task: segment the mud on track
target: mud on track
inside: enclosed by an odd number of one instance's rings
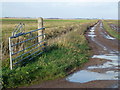
[[[68,81],[73,82],[78,82],[83,83],[92,81],[97,80],[107,80],[111,81],[112,80],[116,80],[117,82],[118,78],[118,53],[119,55],[118,50],[118,43],[117,39],[111,36],[104,30],[103,25],[101,21],[100,21],[86,33],[86,38],[87,36],[89,43],[90,41],[90,46],[92,47],[94,51],[92,52],[94,52],[92,58],[96,59],[96,58],[105,60],[107,61],[102,64],[96,65],[94,65],[90,66],[85,69],[75,73],[67,78]]]
[[[92,27],[87,31],[85,35],[89,43],[89,45],[92,49],[93,55],[90,59],[88,63],[85,64],[83,68],[80,69],[76,72],[72,74],[65,78],[61,79],[59,79],[51,81],[47,81],[41,84],[31,86],[27,88],[117,88],[118,86],[118,69],[119,71],[118,58],[119,53],[118,50],[118,40],[115,38],[111,36],[104,30],[103,25],[101,21],[100,21]]]

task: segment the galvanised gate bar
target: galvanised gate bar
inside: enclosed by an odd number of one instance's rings
[[[26,63],[27,61],[31,60],[35,57],[43,53],[44,52],[45,44],[45,35],[43,31],[44,30],[46,29],[44,27],[34,30],[33,30],[29,32],[24,33],[23,30],[20,30],[24,24],[21,25],[21,22],[20,24],[20,28],[13,32],[11,37],[9,37],[9,46],[10,62],[10,68],[12,71],[13,67],[14,66]],[[19,31],[19,33],[15,33],[17,32]]]

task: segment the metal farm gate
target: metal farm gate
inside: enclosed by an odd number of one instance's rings
[[[18,65],[16,66],[18,66],[27,62],[30,60],[31,60],[35,57],[43,53],[44,52],[45,44],[45,37],[44,30],[45,28],[43,26],[43,20],[44,19],[40,18],[38,20],[38,29],[30,31],[31,32],[24,32],[24,24],[20,23],[15,29],[13,32],[11,37],[9,37],[9,46],[10,62],[10,69],[12,70],[14,66]]]

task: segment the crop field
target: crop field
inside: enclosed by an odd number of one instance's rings
[[[8,37],[10,37],[12,32],[17,24],[21,22],[24,23],[25,23],[25,32],[27,32],[31,30],[37,29],[37,20],[33,19],[2,19],[2,58],[3,56],[2,65],[2,77],[3,81],[2,84],[4,88],[16,87],[20,87],[30,85],[37,83],[40,83],[47,80],[52,80],[57,78],[61,78],[76,70],[76,68],[80,68],[85,62],[87,62],[90,56],[90,48],[88,47],[88,43],[84,35],[84,33],[87,29],[90,26],[96,23],[98,21],[96,20],[49,20],[44,20],[44,24],[46,36],[47,43],[46,52],[45,52],[41,55],[35,58],[24,66],[11,70],[9,68],[9,56]]]

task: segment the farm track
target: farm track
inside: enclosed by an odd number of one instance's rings
[[[91,51],[94,57],[95,57],[96,54],[96,58],[90,58],[89,62],[88,62],[81,68],[75,71],[89,71],[93,73],[101,74],[105,74],[106,76],[106,72],[113,72],[113,77],[114,75],[114,73],[118,72],[119,69],[118,66],[117,66],[113,64],[114,62],[110,60],[107,60],[103,58],[101,60],[101,58],[97,58],[97,54],[98,56],[99,57],[99,55],[106,55],[110,56],[111,55],[116,56],[120,53],[117,52],[119,51],[118,48],[118,41],[117,39],[110,36],[104,29],[101,21],[100,21],[92,27],[94,29],[89,29],[85,34],[87,41],[88,39],[89,45],[92,49]],[[26,88],[116,88],[118,84],[118,80],[116,79],[111,80],[110,78],[110,80],[106,79],[100,80],[93,80],[87,81],[83,83],[79,82],[81,83],[79,83],[71,80],[70,82],[70,76],[72,75],[72,74],[69,76],[64,78],[51,81],[47,81],[41,84],[35,85],[28,87]],[[80,77],[82,78],[86,78],[91,75],[92,74],[88,72],[87,75],[87,77]],[[104,66],[104,65],[109,62],[111,65],[108,64],[108,66]],[[67,79],[65,78],[69,78],[69,79]],[[106,67],[104,68],[101,67]],[[75,74],[74,72],[73,74]],[[83,73],[84,75],[84,72]]]

